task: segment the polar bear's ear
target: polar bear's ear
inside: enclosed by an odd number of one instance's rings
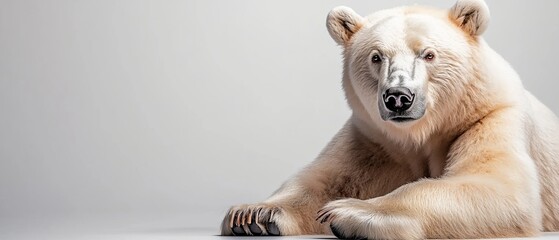
[[[352,10],[352,9],[344,6],[340,6],[331,10],[328,15],[327,20],[327,27],[330,34],[333,39],[340,45],[345,45],[351,38],[361,27],[363,23],[363,18]]]
[[[486,29],[489,23],[490,15],[489,8],[483,0],[458,0],[455,5],[451,8],[450,13],[450,17],[466,32],[473,36],[478,36],[482,34]]]

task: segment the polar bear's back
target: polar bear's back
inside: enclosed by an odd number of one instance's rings
[[[532,158],[535,162],[538,169],[540,180],[540,190],[542,199],[543,213],[543,226],[545,231],[559,231],[559,203],[559,120],[556,115],[529,92],[525,91],[529,103],[528,118],[532,120],[530,135],[530,153]]]

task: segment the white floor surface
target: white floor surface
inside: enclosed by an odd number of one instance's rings
[[[114,240],[142,240],[146,239],[167,240],[186,240],[195,239],[204,240],[208,239],[225,240],[259,239],[263,238],[270,239],[336,239],[332,236],[301,236],[279,237],[225,237],[217,236],[218,232],[217,228],[219,220],[212,214],[202,216],[190,216],[176,215],[147,217],[143,216],[132,217],[127,215],[121,216],[103,215],[87,217],[24,217],[12,217],[0,216],[0,240],[7,240],[83,240]],[[535,238],[523,238],[526,239],[559,239],[559,233],[545,233]],[[210,225],[209,222],[216,222],[216,227],[191,227],[198,225]],[[197,219],[203,224],[195,224]]]

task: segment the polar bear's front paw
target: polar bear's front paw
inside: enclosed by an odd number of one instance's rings
[[[401,212],[393,212],[388,208],[381,208],[376,204],[367,201],[355,199],[343,199],[341,200],[333,201],[329,203],[319,211],[317,221],[324,223],[329,223],[332,233],[337,237],[341,239],[420,239],[424,236],[421,224],[416,220]]]
[[[286,212],[282,207],[271,204],[255,204],[253,205],[243,205],[232,207],[226,215],[223,221],[221,229],[221,235],[234,235],[238,236],[253,235],[259,236],[264,235],[276,236],[285,234],[283,227],[287,224],[294,224],[287,222],[281,222],[286,220]]]

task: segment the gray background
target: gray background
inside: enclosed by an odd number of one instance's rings
[[[330,38],[325,27],[325,19],[329,10],[338,5],[348,5],[364,16],[374,10],[414,3],[450,8],[452,1],[238,1],[9,1],[0,1],[0,237],[27,234],[71,234],[137,231],[177,231],[188,228],[208,228],[215,233],[224,212],[230,205],[262,201],[286,179],[311,161],[350,115],[341,90],[341,51]],[[559,1],[503,1],[489,1],[493,17],[485,39],[516,68],[527,88],[557,113],[557,64],[559,33]]]

